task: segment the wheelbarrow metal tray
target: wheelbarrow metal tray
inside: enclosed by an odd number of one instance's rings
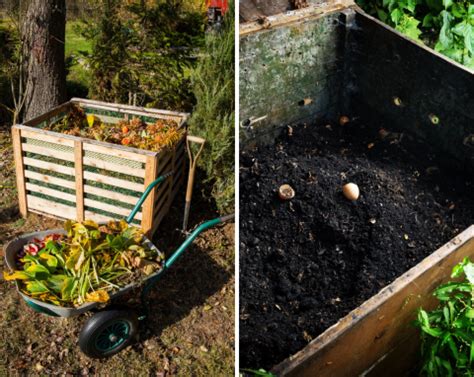
[[[62,307],[40,301],[25,294],[20,290],[18,281],[16,285],[18,291],[25,301],[32,306],[37,307],[61,317],[69,317],[76,316],[91,310],[102,304],[96,303],[86,303],[78,307]],[[16,258],[17,252],[21,250],[24,246],[35,238],[43,238],[49,234],[57,233],[62,234],[66,233],[64,229],[54,229],[45,231],[32,233],[24,235],[13,240],[5,247],[5,260],[7,265],[10,270],[16,270]],[[160,269],[151,275],[140,281],[131,283],[110,295],[111,301],[126,293],[132,289],[155,277],[161,273],[164,269]],[[145,237],[143,244],[149,248],[157,251],[159,255],[163,255],[150,240]]]
[[[148,185],[159,176],[173,170],[175,174],[154,191],[145,202],[143,209],[135,216],[138,223],[149,237],[157,228],[171,206],[172,202],[185,178],[185,134],[173,149],[155,152],[44,130],[46,126],[56,123],[69,113],[72,106],[79,106],[88,114],[92,114],[105,123],[113,124],[125,119],[139,118],[148,123],[152,123],[159,119],[174,120],[181,128],[186,128],[189,114],[162,110],[151,109],[73,98],[72,100],[22,125],[13,125],[12,130],[20,212],[24,217],[29,211],[61,219],[89,219],[99,222],[109,218],[118,219],[128,215],[130,208]]]

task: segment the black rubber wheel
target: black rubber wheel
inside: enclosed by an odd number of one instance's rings
[[[82,352],[86,355],[92,358],[102,358],[109,357],[121,351],[133,342],[138,332],[139,323],[137,314],[130,310],[116,309],[118,310],[107,310],[99,312],[89,319],[83,327],[79,336],[79,345]]]

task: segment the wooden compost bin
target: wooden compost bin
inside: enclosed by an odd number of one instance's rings
[[[112,124],[124,119],[141,118],[144,122],[152,123],[159,119],[175,120],[180,127],[185,127],[189,114],[106,103],[82,99],[72,100],[22,125],[15,125],[12,129],[20,212],[24,217],[29,212],[39,213],[46,216],[65,219],[104,221],[126,217],[148,185],[159,176],[170,171],[175,171],[173,175],[152,192],[135,218],[135,223],[139,224],[148,235],[153,234],[168,211],[175,196],[185,177],[185,135],[172,150],[154,152],[43,130],[42,128],[59,120],[65,116],[73,105],[81,106],[87,114],[93,114],[106,123]]]
[[[263,21],[242,24],[240,30],[240,136],[242,148],[251,147],[257,143],[272,143],[288,124],[313,121],[317,119],[335,119],[343,113],[356,117],[361,113],[367,118],[414,135],[444,152],[444,165],[471,173],[474,165],[474,73],[428,48],[414,42],[353,6],[345,9],[344,2],[330,2],[325,5],[268,17]],[[410,323],[416,318],[416,309],[422,306],[428,308],[433,306],[432,291],[437,285],[448,280],[453,266],[467,256],[474,257],[474,226],[467,229],[312,341],[301,351],[274,367],[273,372],[281,376],[405,376],[419,359],[418,331]]]

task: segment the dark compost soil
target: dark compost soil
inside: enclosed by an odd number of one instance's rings
[[[278,138],[274,145],[257,147],[241,153],[240,188],[240,270],[240,349],[242,367],[269,368],[301,349],[312,339],[471,224],[474,211],[474,201],[471,194],[472,185],[462,173],[442,170],[437,163],[438,157],[428,147],[407,135],[367,127],[361,122],[344,126],[304,125],[293,127],[291,136],[286,133]],[[361,194],[358,201],[352,203],[342,195],[342,184],[353,182],[359,186]],[[277,188],[286,182],[297,191],[294,199],[284,202],[278,198]]]

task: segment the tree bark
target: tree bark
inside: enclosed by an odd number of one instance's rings
[[[26,16],[22,25],[22,36],[24,63],[26,77],[25,92],[25,100],[23,120],[27,121],[66,101],[65,47],[65,34],[66,12],[65,0],[30,0]]]

